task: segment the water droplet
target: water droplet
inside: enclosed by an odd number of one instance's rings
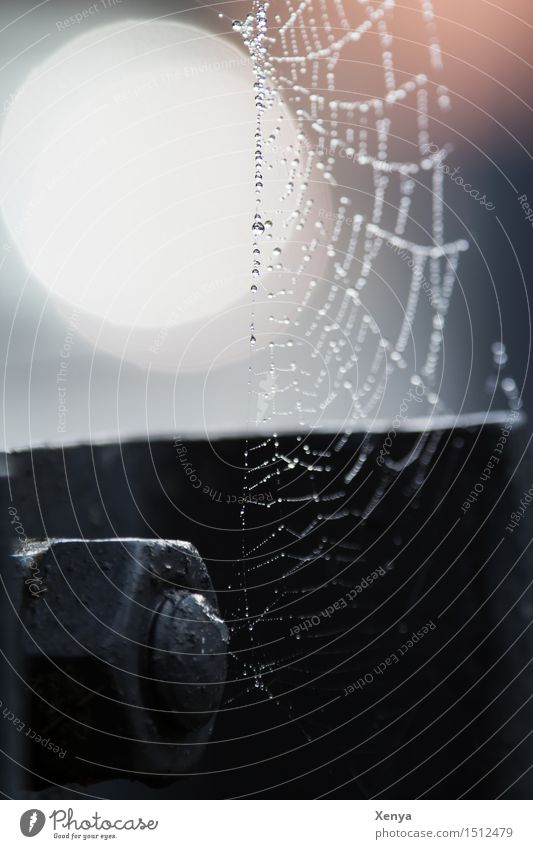
[[[495,342],[491,347],[493,358],[495,365],[501,366],[506,364],[508,359],[505,345],[499,342]]]

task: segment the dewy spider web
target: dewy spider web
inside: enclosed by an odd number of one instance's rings
[[[438,112],[449,108],[447,87],[430,82],[427,75],[441,72],[441,57],[431,1],[422,0],[412,13],[426,47],[417,51],[415,39],[408,44],[424,67],[413,73],[397,71],[394,54],[394,0],[361,0],[346,7],[342,1],[308,0],[295,4],[285,0],[275,6],[257,1],[244,21],[233,21],[233,29],[241,34],[254,62],[256,114],[254,178],[258,200],[252,223],[252,301],[261,287],[261,264],[283,277],[282,287],[266,293],[272,304],[269,327],[257,327],[252,306],[250,384],[252,424],[271,434],[249,443],[245,459],[243,527],[256,493],[276,490],[264,511],[286,508],[292,497],[284,495],[286,479],[295,471],[306,476],[309,491],[295,501],[316,504],[316,517],[302,529],[266,526],[264,544],[280,537],[275,551],[263,560],[260,546],[249,551],[243,536],[243,585],[283,564],[287,555],[281,532],[290,540],[306,538],[317,526],[326,525],[328,538],[306,554],[287,554],[297,562],[289,571],[320,558],[332,545],[331,527],[346,497],[346,488],[363,470],[367,454],[364,449],[338,480],[338,491],[322,504],[320,478],[333,472],[330,456],[341,452],[349,431],[371,429],[374,421],[410,405],[410,418],[447,410],[439,395],[443,331],[461,256],[469,246],[463,238],[445,239],[442,162],[447,152],[432,140],[430,122],[432,104]],[[277,432],[294,428],[294,422],[301,431],[317,428],[340,432],[328,450],[316,457],[302,436],[295,438],[290,456],[281,451]],[[279,202],[293,201],[291,214],[261,209],[263,190],[273,160],[285,166],[287,180]],[[287,104],[298,123],[297,145],[279,146],[279,125],[266,135],[264,115],[282,103]],[[249,607],[247,590],[240,614],[252,637],[258,623],[274,615],[282,600],[278,587],[273,594],[272,607],[256,615]],[[287,266],[287,231],[293,224],[302,237],[299,261]],[[328,184],[332,207],[318,210],[312,191],[321,183]],[[325,270],[320,278],[306,271],[314,258],[323,256]],[[408,462],[422,459],[433,443],[429,435]],[[368,514],[384,489],[379,483],[369,499]],[[287,317],[289,301],[297,302],[296,318]],[[362,89],[355,96],[344,88],[347,82]]]
[[[439,402],[436,386],[446,317],[461,254],[468,246],[464,238],[446,242],[444,226],[443,172],[438,167],[447,153],[430,138],[429,108],[435,93],[438,108],[447,108],[449,100],[446,87],[430,85],[426,73],[400,74],[395,71],[392,34],[394,2],[358,2],[359,23],[351,26],[342,2],[334,2],[335,20],[324,2],[286,3],[286,17],[278,12],[267,28],[268,5],[258,3],[245,21],[233,24],[243,35],[252,57],[256,79],[256,190],[260,204],[265,165],[276,158],[286,167],[287,181],[279,202],[293,198],[290,221],[257,207],[253,223],[254,243],[252,294],[256,291],[263,255],[270,270],[279,269],[287,282],[281,291],[267,292],[272,301],[271,323],[284,331],[273,334],[254,361],[257,385],[251,388],[258,396],[256,424],[268,423],[274,430],[296,414],[299,427],[314,426],[331,420],[360,426],[382,410],[386,387],[394,395],[402,380],[391,381],[392,374],[405,369],[414,385],[424,385],[426,400],[433,409]],[[344,54],[372,39],[373,60],[354,65],[357,77],[374,77],[378,62],[383,76],[379,92],[355,98],[337,87],[338,70],[346,64]],[[263,138],[261,116],[266,108],[275,109],[277,100],[288,103],[298,122],[298,145],[279,149],[275,131]],[[419,12],[429,34],[429,53],[434,72],[439,72],[441,63],[431,3],[423,0]],[[289,268],[284,263],[286,230],[296,220],[296,230],[310,235],[301,244],[301,261]],[[312,190],[321,181],[329,184],[332,209],[317,209]],[[306,268],[314,257],[325,257],[327,272],[322,280],[310,277]],[[284,307],[290,298],[298,303],[298,321],[287,317]],[[414,324],[420,314],[421,327],[414,352]],[[265,227],[270,227],[268,247],[263,245]],[[251,343],[256,345],[255,326],[252,318]],[[401,124],[395,128],[395,115],[401,111]],[[262,336],[266,341],[270,328],[264,328]],[[422,201],[417,212],[416,195]],[[426,351],[420,353],[426,335]]]
[[[442,439],[432,416],[450,412],[442,393],[445,325],[461,256],[469,248],[461,233],[446,232],[443,163],[448,151],[432,134],[441,122],[431,119],[450,108],[448,90],[438,80],[442,63],[431,1],[401,5],[399,24],[404,53],[402,63],[395,60],[395,1],[353,3],[281,0],[277,5],[256,2],[246,20],[232,23],[250,51],[255,77],[256,123],[254,177],[257,201],[252,220],[250,363],[249,369],[250,421],[261,436],[248,439],[244,462],[242,557],[233,620],[235,675],[241,685],[228,690],[226,708],[254,703],[279,707],[257,720],[258,735],[286,722],[304,735],[295,744],[313,740],[319,713],[338,702],[342,678],[338,671],[349,658],[353,679],[379,660],[380,627],[367,596],[339,608],[331,621],[323,611],[349,596],[372,562],[384,562],[384,575],[416,524],[416,499]],[[426,421],[419,435],[401,442],[400,453],[386,449],[376,460],[383,423],[396,417]],[[388,491],[400,477],[402,498],[410,513],[399,523],[382,506]],[[274,161],[285,169],[286,183],[280,191],[278,209],[266,206],[268,179]],[[297,121],[297,142],[284,145],[280,104],[288,108]],[[354,626],[373,648],[366,652],[362,669],[352,663]],[[272,304],[268,328],[256,321],[256,300],[263,294]],[[375,554],[376,526],[389,537],[381,560]],[[422,586],[415,574],[407,603],[414,605]],[[325,184],[329,203],[316,202]]]

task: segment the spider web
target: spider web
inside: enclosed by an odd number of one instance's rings
[[[262,433],[246,445],[242,514],[243,537],[240,586],[233,625],[235,656],[244,686],[228,698],[227,706],[267,701],[276,706],[268,721],[277,725],[280,709],[307,742],[313,739],[314,715],[339,698],[334,671],[344,650],[335,646],[336,635],[354,623],[350,611],[303,634],[291,634],[364,577],[366,527],[392,481],[408,471],[407,499],[421,486],[438,444],[438,435],[428,427],[404,458],[387,456],[381,468],[369,462],[379,442],[380,423],[401,410],[405,418],[426,418],[449,409],[441,396],[444,328],[466,240],[446,234],[443,174],[439,168],[447,149],[434,142],[432,117],[451,106],[445,85],[429,81],[443,70],[432,4],[427,0],[399,13],[393,1],[326,4],[325,0],[283,1],[272,11],[267,3],[256,2],[247,18],[232,25],[243,38],[253,61],[257,115],[255,173],[257,203],[252,222],[252,259],[249,386],[251,425]],[[274,160],[285,168],[286,182],[279,196],[280,209],[263,208],[269,167]],[[281,115],[273,131],[267,116],[281,105],[288,106],[298,125],[295,144],[280,145]],[[395,58],[396,13],[399,31],[409,31],[412,41],[401,38],[417,68],[400,70]],[[256,321],[256,299],[263,294],[272,302],[267,328]],[[255,497],[266,490],[275,495],[266,503],[256,504]],[[308,436],[325,431],[331,435],[318,444]],[[371,611],[358,599],[358,619]],[[328,204],[316,199],[326,185]],[[357,452],[349,435],[361,434]],[[321,644],[321,666],[313,662]],[[271,274],[263,283],[262,266]]]
[[[430,84],[426,73],[395,73],[392,35],[394,2],[356,3],[360,21],[355,25],[349,21],[342,2],[334,3],[337,20],[331,20],[324,2],[287,3],[287,17],[277,14],[266,36],[266,7],[258,3],[245,22],[237,24],[251,52],[259,95],[256,158],[281,160],[287,171],[287,183],[279,201],[294,198],[289,222],[267,212],[269,246],[254,233],[254,252],[265,255],[268,268],[283,271],[284,286],[267,294],[272,300],[271,328],[258,328],[264,341],[253,353],[251,390],[257,398],[256,425],[268,424],[274,431],[296,415],[299,427],[314,427],[332,421],[361,426],[385,411],[390,417],[404,390],[405,379],[390,379],[401,371],[416,385],[423,382],[429,407],[444,410],[438,392],[444,326],[462,252],[469,248],[464,238],[446,241],[444,223],[443,172],[438,167],[447,153],[431,139],[429,117],[433,99],[438,110],[449,108],[447,88]],[[263,138],[261,113],[267,100],[288,103],[298,123],[297,145],[288,150],[278,148],[275,132]],[[371,76],[372,95],[351,97],[336,84],[339,69],[346,84],[346,53],[357,55],[369,40],[365,62],[353,65],[358,77]],[[422,2],[418,14],[427,33],[429,65],[436,74],[442,68],[431,3]],[[284,264],[289,229],[295,219],[297,231],[310,236],[301,242],[301,261],[291,267]],[[318,209],[313,192],[319,182],[328,184],[332,209]],[[310,275],[306,269],[317,256],[327,265],[321,281]],[[287,317],[287,303],[292,299],[298,303],[297,319]],[[260,206],[254,216],[263,228]],[[258,282],[251,282],[254,296]],[[256,343],[252,318],[252,342]]]

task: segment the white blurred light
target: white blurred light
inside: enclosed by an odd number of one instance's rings
[[[96,29],[74,38],[33,71],[9,110],[4,126],[0,154],[0,192],[5,220],[30,272],[45,285],[64,312],[80,311],[79,329],[99,347],[143,365],[157,357],[156,368],[174,368],[183,354],[182,369],[205,369],[232,349],[231,357],[244,354],[245,318],[250,302],[251,224],[254,207],[253,144],[255,121],[251,66],[248,57],[230,42],[196,27],[179,23],[130,20]],[[275,164],[266,181],[265,207],[283,214],[279,199],[286,177]],[[281,145],[295,142],[295,126],[289,113],[279,108],[265,123],[282,121]],[[206,320],[211,320],[210,333],[201,333]],[[264,292],[270,286],[263,277]]]

